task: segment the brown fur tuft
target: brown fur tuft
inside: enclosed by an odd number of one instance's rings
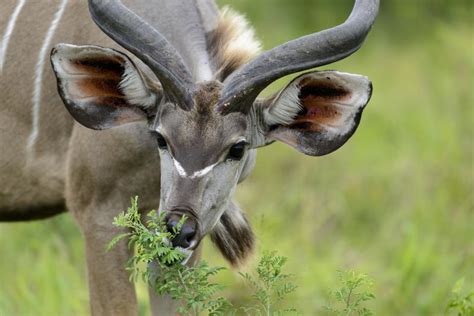
[[[211,58],[215,66],[216,71],[215,75],[215,79],[222,81],[238,68],[248,62],[260,52],[261,48],[261,43],[255,38],[254,31],[245,18],[245,17],[239,14],[228,7],[224,7],[220,13],[219,21],[216,28],[207,34],[208,44]]]
[[[250,258],[253,253],[255,245],[255,238],[251,227],[243,213],[239,214],[242,216],[243,221],[238,221],[233,220],[232,215],[226,213],[221,216],[220,220],[210,235],[211,240],[216,246],[227,261],[234,267],[238,267],[242,265]]]
[[[201,82],[197,84],[197,88],[194,94],[194,98],[196,105],[197,111],[202,114],[206,113],[212,109],[217,102],[222,88],[222,84],[217,81],[208,81],[206,82]]]

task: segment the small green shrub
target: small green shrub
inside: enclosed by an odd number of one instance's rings
[[[286,257],[279,256],[274,252],[266,252],[260,260],[256,268],[256,276],[246,273],[239,273],[245,280],[252,289],[254,293],[252,297],[258,304],[254,307],[242,307],[243,310],[252,315],[281,315],[290,312],[296,312],[295,308],[278,309],[278,304],[286,298],[288,294],[292,293],[296,289],[296,285],[290,282],[291,275],[283,273],[283,267],[287,260]]]
[[[375,299],[375,295],[373,293],[373,281],[365,274],[356,272],[352,270],[347,270],[345,271],[339,271],[338,275],[341,287],[330,294],[334,302],[335,303],[328,303],[325,309],[329,315],[344,315],[348,316],[353,315],[358,315],[365,316],[374,315],[374,313],[364,305],[369,301]]]
[[[467,293],[463,293],[464,279],[459,279],[452,290],[452,296],[449,301],[446,308],[445,313],[446,315],[469,316],[474,315],[474,291],[472,290]]]
[[[283,273],[283,267],[288,259],[278,255],[274,252],[264,254],[257,266],[255,273],[239,273],[254,291],[253,297],[256,301],[256,306],[233,307],[226,298],[217,295],[224,287],[209,281],[210,277],[214,276],[225,268],[221,267],[210,267],[204,260],[192,268],[181,264],[186,259],[187,254],[180,250],[172,247],[171,240],[179,231],[185,219],[183,219],[174,232],[168,232],[164,220],[164,215],[159,215],[154,210],[147,214],[146,224],[142,224],[138,204],[138,200],[136,196],[127,211],[119,214],[114,220],[113,224],[118,227],[127,228],[129,232],[117,235],[108,245],[109,250],[124,238],[129,238],[129,247],[135,247],[135,254],[129,259],[126,269],[130,271],[131,280],[136,281],[141,278],[155,290],[160,295],[169,294],[173,299],[183,302],[176,312],[185,315],[198,315],[204,312],[208,315],[234,315],[240,312],[250,315],[281,315],[286,312],[295,312],[293,308],[279,309],[283,299],[297,287],[289,281],[290,275]]]
[[[138,198],[136,197],[131,200],[131,207],[125,212],[120,213],[114,220],[113,225],[118,227],[127,228],[130,232],[119,234],[109,243],[107,249],[109,250],[117,244],[121,240],[128,237],[129,243],[129,247],[135,247],[137,253],[129,259],[127,267],[132,272],[132,279],[136,280],[136,277],[146,275],[146,271],[142,270],[138,263],[142,262],[148,264],[157,259],[161,266],[170,266],[180,262],[186,258],[185,254],[181,251],[172,247],[170,241],[179,231],[185,218],[178,224],[175,232],[168,232],[164,223],[164,214],[159,215],[154,211],[148,212],[146,226],[141,221],[141,217],[138,207]]]
[[[169,267],[161,271],[151,284],[157,293],[161,295],[166,294],[170,295],[175,300],[179,300],[183,302],[182,306],[178,307],[177,312],[186,315],[198,315],[205,310],[207,315],[222,315],[231,305],[225,298],[215,295],[224,288],[221,284],[210,283],[209,278],[215,275],[225,268],[219,267],[209,267],[206,262],[201,262],[194,267],[186,267],[182,265],[176,265]]]
[[[184,252],[172,246],[171,241],[179,231],[185,220],[184,216],[173,232],[168,232],[164,220],[164,213],[159,215],[155,210],[148,213],[145,226],[141,221],[137,196],[131,201],[131,207],[125,212],[120,213],[114,220],[113,224],[118,227],[127,228],[130,232],[118,235],[108,244],[108,249],[112,248],[116,243],[125,237],[129,237],[129,247],[135,247],[135,254],[129,259],[126,269],[130,271],[131,280],[136,281],[141,278],[155,290],[160,295],[166,294],[185,303],[176,310],[181,314],[188,315],[198,315],[204,310],[210,315],[220,314],[229,303],[222,297],[214,298],[215,293],[221,290],[222,286],[209,282],[209,278],[225,268],[219,267],[209,267],[206,262],[202,262],[194,267],[189,268],[180,263],[189,256]],[[152,268],[152,264],[159,265]]]

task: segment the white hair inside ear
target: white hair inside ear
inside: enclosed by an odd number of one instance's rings
[[[299,98],[300,88],[297,81],[294,81],[284,89],[280,93],[275,99],[273,103],[269,107],[265,109],[264,113],[264,117],[265,121],[269,126],[274,125],[286,125],[290,124],[296,117],[301,110],[302,106]]]
[[[120,90],[122,91],[126,98],[129,103],[143,108],[148,109],[156,105],[157,97],[146,84],[144,79],[141,73],[135,66],[130,63],[125,63],[125,69],[122,76],[123,77],[119,85]]]

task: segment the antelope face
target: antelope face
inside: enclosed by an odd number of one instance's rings
[[[205,99],[205,103],[198,104],[195,110],[186,111],[171,103],[163,104],[160,109],[151,130],[156,139],[161,161],[161,191],[160,210],[168,212],[167,218],[170,228],[177,224],[183,214],[188,217],[182,228],[182,234],[178,235],[174,242],[177,247],[192,248],[197,245],[201,237],[213,229],[223,213],[229,209],[230,198],[244,170],[251,168],[253,157],[247,133],[248,127],[246,116],[241,113],[233,113],[223,116],[215,109],[215,102],[208,95]],[[208,83],[215,87],[211,94],[219,92],[220,86],[214,83]]]

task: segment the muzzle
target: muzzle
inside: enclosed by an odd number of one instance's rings
[[[175,236],[171,241],[173,246],[185,250],[193,250],[197,247],[199,243],[201,238],[200,227],[196,214],[193,210],[184,208],[176,208],[171,211],[169,211],[165,217],[165,221],[167,229],[170,233],[176,233],[177,227],[179,223],[183,220],[183,217],[187,217],[186,218],[180,229]]]

